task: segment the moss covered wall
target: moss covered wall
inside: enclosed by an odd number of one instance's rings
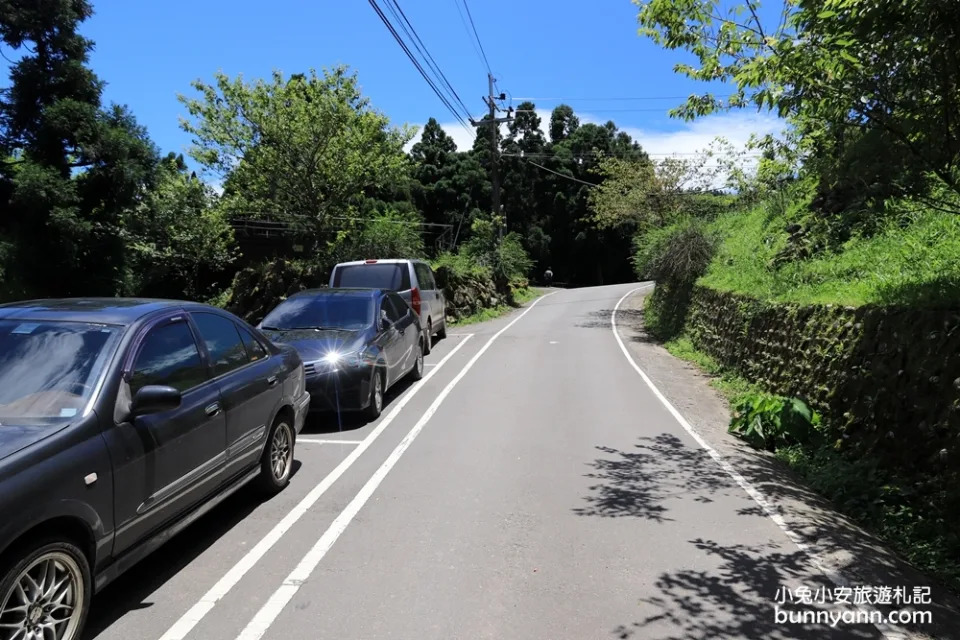
[[[694,344],[723,364],[774,393],[802,397],[823,414],[843,446],[869,452],[905,470],[921,464],[960,466],[960,309],[924,310],[877,307],[804,306],[761,302],[750,297],[696,287],[687,322]]]

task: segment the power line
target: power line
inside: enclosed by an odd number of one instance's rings
[[[477,32],[468,4],[468,0],[462,0],[465,9],[470,23],[471,28],[478,44],[485,64],[489,74],[492,73],[488,59],[483,48],[482,42]]]
[[[469,130],[465,121],[460,113],[453,106],[447,98],[438,88],[434,82],[425,71],[420,63],[403,40],[375,0],[367,0],[378,15],[402,49],[421,75],[441,101],[463,126]]]
[[[631,159],[635,154],[623,154],[619,155],[610,153],[600,152],[582,152],[578,154],[570,156],[564,156],[554,153],[528,153],[526,152],[516,153],[505,152],[500,154],[503,157],[535,158],[580,159],[613,158]],[[645,150],[640,150],[636,153],[640,153],[650,156],[657,156],[665,158],[680,157],[701,156],[706,154],[698,152],[649,152]],[[738,157],[745,158],[761,158],[764,154],[756,153],[744,154]]]
[[[531,161],[527,160],[528,163],[532,165],[548,172],[567,179],[576,182],[592,187],[598,187],[599,185],[581,180],[574,177],[565,175],[538,164]]]
[[[397,0],[387,0],[387,6],[391,11],[400,24],[407,36],[413,41],[415,46],[427,60],[434,72],[442,81],[469,119],[473,117],[469,109],[440,69],[433,57],[398,3]],[[395,9],[391,8],[391,4]]]
[[[664,100],[686,100],[694,96],[688,95],[686,96],[651,96],[629,97],[562,97],[558,98],[538,97],[518,97],[514,99],[518,101],[543,101],[547,102],[562,101],[576,102],[577,101],[594,101],[598,102],[615,101],[641,101]],[[720,97],[731,97],[729,96],[717,96]]]
[[[480,44],[479,37],[470,38],[471,43],[478,58],[484,65],[490,74],[490,67],[487,61],[485,54],[482,49],[482,44],[478,49],[478,44]],[[460,0],[453,0],[461,19],[463,25],[469,36],[471,30],[461,7]],[[475,37],[476,35],[476,29],[473,30]]]
[[[661,108],[616,108],[612,109],[606,108],[587,108],[587,111],[594,113],[626,112],[653,112],[664,113],[672,107],[663,107]],[[514,113],[536,113],[537,110],[524,109],[526,110],[515,110]]]

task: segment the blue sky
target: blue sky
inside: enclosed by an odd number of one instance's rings
[[[90,64],[107,85],[103,100],[128,104],[162,151],[185,151],[191,140],[178,128],[178,116],[185,114],[176,94],[191,92],[190,81],[209,78],[218,70],[252,79],[279,69],[287,74],[346,63],[357,72],[365,95],[394,122],[422,125],[431,115],[441,121],[461,146],[473,135],[460,127],[418,74],[365,0],[262,1],[240,0],[167,0],[163,2],[93,0],[95,14],[81,29],[97,43]],[[670,119],[665,113],[678,99],[614,100],[610,98],[670,98],[701,90],[701,86],[673,73],[672,67],[684,54],[665,50],[637,35],[636,7],[627,0],[467,0],[499,87],[517,98],[538,97],[537,108],[549,110],[559,102],[553,98],[590,98],[586,100],[568,100],[584,121],[614,120],[654,153],[687,152],[701,148],[715,135],[725,135],[734,141],[745,140],[751,131],[763,133],[780,129],[775,119],[752,112],[710,118],[691,124]],[[486,72],[462,22],[455,0],[398,0],[402,8],[457,91],[477,117],[484,108],[481,97],[486,91]]]

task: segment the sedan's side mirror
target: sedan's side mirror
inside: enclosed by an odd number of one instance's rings
[[[381,310],[380,321],[380,326],[381,330],[387,330],[391,327],[391,323],[385,310]]]
[[[174,387],[159,385],[147,385],[138,390],[131,403],[130,412],[133,417],[144,415],[164,412],[178,408],[182,400],[182,393]]]

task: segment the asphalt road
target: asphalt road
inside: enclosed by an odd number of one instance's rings
[[[375,422],[323,420],[310,422],[296,449],[296,472],[286,492],[260,504],[244,493],[233,497],[99,595],[92,608],[88,639],[404,639],[499,639],[878,638],[872,626],[784,625],[774,620],[774,600],[779,587],[831,587],[784,533],[686,431],[634,369],[615,336],[609,316],[620,298],[637,284],[556,291],[528,308],[495,321],[454,330],[427,358],[428,379],[416,385],[405,384],[392,393],[381,419]]]

